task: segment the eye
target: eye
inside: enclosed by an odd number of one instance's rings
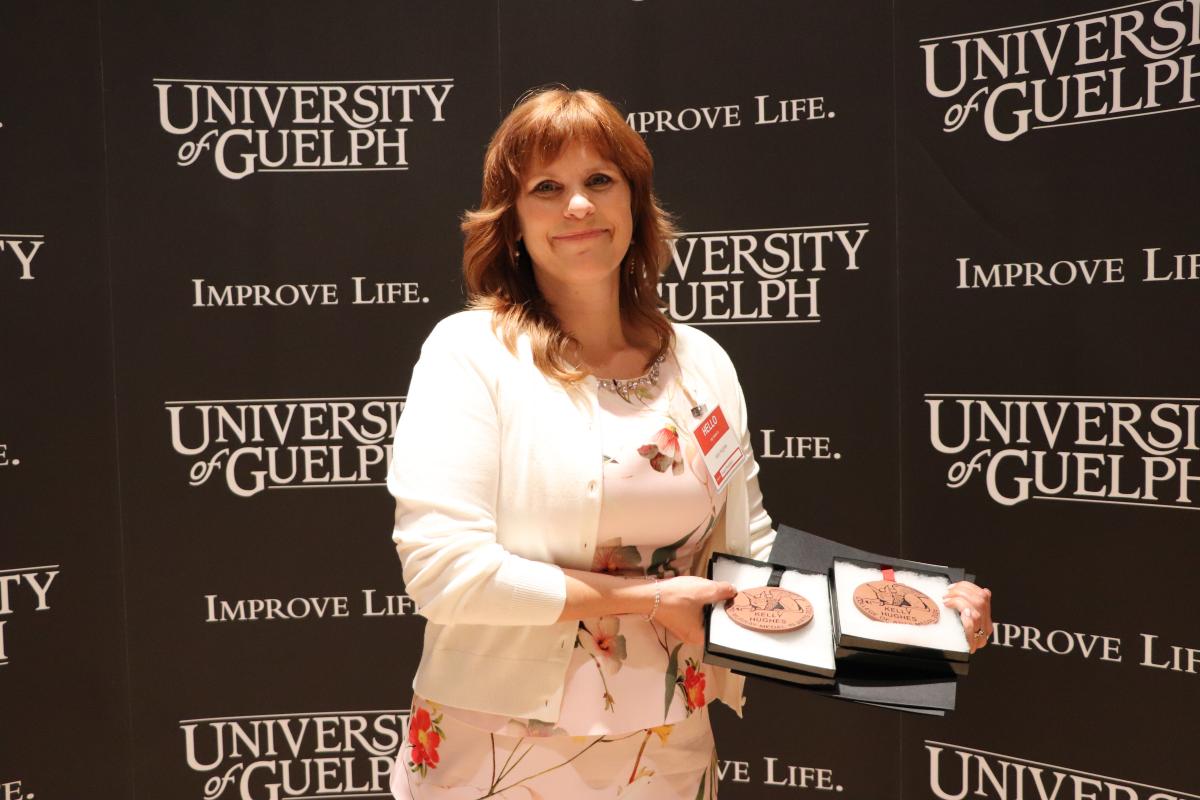
[[[611,176],[601,173],[599,173],[592,176],[588,179],[588,184],[595,186],[604,186],[612,184],[616,181]]]
[[[557,189],[557,184],[549,180],[545,180],[540,182],[533,187],[532,192],[536,194],[547,194]]]

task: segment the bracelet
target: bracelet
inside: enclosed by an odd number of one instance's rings
[[[653,606],[651,612],[644,617],[647,622],[652,621],[658,610],[661,602],[661,589],[658,584],[659,583],[658,578],[652,578],[655,588],[655,594]]]

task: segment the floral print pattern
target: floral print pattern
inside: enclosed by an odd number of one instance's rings
[[[710,800],[716,796],[717,782],[707,711],[712,685],[698,645],[685,645],[660,624],[632,614],[603,616],[580,620],[567,670],[559,716],[553,721],[497,715],[445,707],[454,750],[447,751],[443,709],[427,700],[415,706],[397,768],[412,796],[482,799],[508,797],[548,800],[560,797],[636,800]],[[599,539],[592,548],[591,571],[629,578],[669,578],[690,573],[719,516],[720,502],[686,422],[672,418],[666,397],[622,399],[601,397],[601,471],[604,486]]]
[[[418,757],[411,736],[400,750],[391,778],[392,795],[400,800],[487,800],[491,798],[528,798],[532,800],[554,800],[564,797],[592,800],[620,797],[624,800],[716,800],[716,756],[709,719],[702,713],[678,723],[650,727],[625,733],[588,736],[566,736],[548,723],[529,719],[516,735],[498,735],[472,729],[451,717],[449,723],[458,752],[452,753],[443,766],[453,772],[397,768],[404,763],[412,764]],[[409,729],[432,730],[434,717],[424,705],[437,705],[416,696]]]
[[[552,722],[548,722],[535,719],[512,719],[511,724],[521,731],[521,736],[531,738],[543,738],[566,735],[566,731],[558,727]]]
[[[684,461],[678,429],[672,422],[658,431],[651,442],[643,445],[637,449],[638,454],[650,460],[651,467],[659,472],[666,472],[669,468],[674,476],[682,474]]]
[[[593,557],[591,571],[615,575],[624,575],[628,576],[644,574],[644,570],[641,562],[641,554],[637,546],[623,545],[620,538],[614,538],[601,543],[597,547]]]
[[[706,704],[705,691],[706,678],[696,659],[688,658],[684,676],[679,679],[684,695],[685,703],[689,713]]]
[[[427,709],[417,706],[410,716],[408,738],[410,749],[409,769],[425,778],[430,769],[436,769],[439,759],[438,748],[445,736],[441,726],[443,718],[440,713],[433,717]]]
[[[615,706],[615,699],[609,690],[607,678],[620,670],[627,657],[627,649],[626,638],[619,634],[621,619],[617,616],[600,617],[593,626],[594,630],[589,628],[587,622],[581,623],[575,642],[575,646],[583,649],[595,664],[602,682],[604,707],[605,711],[612,711]]]
[[[606,616],[600,618],[593,632],[583,623],[580,627],[580,634],[577,638],[583,648],[611,674],[618,672],[627,657],[626,638],[620,634],[620,616]]]
[[[600,540],[594,550],[591,571],[626,577],[652,577],[663,579],[690,573],[691,561],[711,533],[718,516],[718,502],[694,439],[680,432],[686,428],[660,412],[640,415],[639,429],[653,431],[641,445],[616,447],[622,440],[607,443],[602,455],[607,498],[614,495],[619,499],[628,486],[649,496],[686,492],[708,506],[708,512],[699,522],[677,538],[656,546],[640,534],[631,541],[623,535]],[[653,638],[636,637],[639,668],[651,663],[663,664],[662,723],[691,715],[707,703],[707,678],[701,666],[699,649],[694,646],[685,647],[658,624],[633,623],[649,629]],[[629,639],[620,631],[621,617],[611,616],[582,621],[574,646],[590,660],[603,711],[615,714],[622,693],[613,689],[613,678],[633,654]],[[621,529],[650,529],[671,515],[663,512],[652,523],[637,517],[624,519]],[[645,652],[646,643],[656,643],[662,654],[655,656]],[[625,416],[637,416],[626,408]],[[632,460],[624,454],[636,451]]]
[[[656,548],[646,556],[647,560],[643,567],[644,549],[631,545],[623,545],[620,537],[604,541],[596,549],[590,571],[629,577],[649,577],[666,578],[687,573],[686,557],[691,556],[690,552],[681,556],[681,552],[690,541],[696,545],[705,540],[715,524],[717,518],[714,513],[675,542]]]

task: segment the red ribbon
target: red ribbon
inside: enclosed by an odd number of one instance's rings
[[[895,582],[895,576],[894,569],[888,566],[884,566],[886,567],[882,567],[882,571],[883,577],[886,582]]]

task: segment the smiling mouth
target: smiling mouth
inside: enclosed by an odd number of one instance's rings
[[[590,229],[592,230],[582,231],[577,233],[561,235],[553,237],[555,240],[564,241],[578,241],[590,239],[607,233],[606,229]]]

